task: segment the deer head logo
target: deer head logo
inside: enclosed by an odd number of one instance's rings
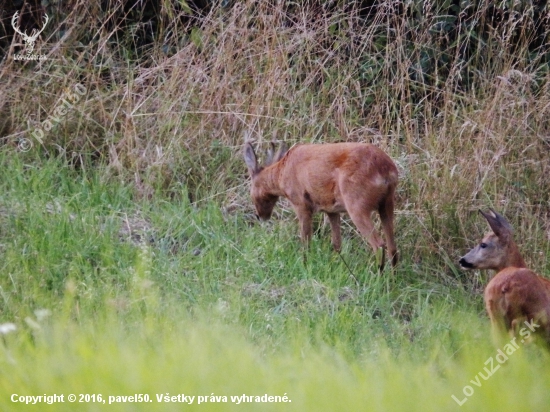
[[[21,35],[23,40],[25,44],[25,49],[28,57],[30,56],[34,49],[35,44],[38,37],[42,32],[46,26],[49,20],[49,18],[47,14],[44,15],[44,25],[41,30],[33,29],[30,35],[27,35],[26,32],[22,32],[16,25],[16,22],[19,16],[19,12],[17,12],[13,15],[11,23],[14,29],[17,33]]]

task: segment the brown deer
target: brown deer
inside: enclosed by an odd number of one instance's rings
[[[490,213],[479,212],[484,216],[493,232],[486,234],[481,243],[460,259],[459,264],[465,269],[492,269],[498,273],[491,279],[484,291],[484,299],[487,311],[490,318],[495,337],[503,336],[507,330],[512,337],[519,335],[526,338],[530,337],[530,332],[535,332],[550,346],[550,281],[527,269],[525,263],[513,238],[513,231],[510,225],[503,216],[490,209]]]
[[[347,212],[361,234],[380,257],[380,269],[384,267],[386,246],[393,266],[397,265],[398,257],[394,237],[394,196],[398,180],[398,170],[391,158],[379,148],[370,144],[359,143],[304,144],[296,145],[287,151],[283,145],[275,155],[273,143],[264,166],[260,166],[251,143],[247,142],[244,148],[244,159],[251,177],[251,194],[259,219],[268,220],[277,201],[281,195],[289,200],[300,222],[302,242],[308,243],[312,235],[312,215],[317,212],[325,212],[331,225],[332,243],[335,250],[339,251],[341,247],[340,213]],[[375,210],[379,213],[386,242],[382,240],[376,231],[371,216]]]

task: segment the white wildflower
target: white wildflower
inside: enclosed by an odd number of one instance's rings
[[[48,309],[38,309],[34,311],[34,313],[36,317],[39,322],[45,319],[50,316],[51,316],[52,312]]]
[[[5,324],[0,324],[0,335],[5,335],[17,329],[16,325],[12,323],[3,323]]]

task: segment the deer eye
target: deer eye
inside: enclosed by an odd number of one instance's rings
[[[486,248],[487,246],[487,244],[485,243],[481,243],[480,246],[482,249]]]

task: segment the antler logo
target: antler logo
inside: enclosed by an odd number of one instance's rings
[[[22,32],[16,25],[16,22],[19,16],[19,12],[17,12],[13,15],[11,23],[15,31],[22,36],[23,41],[25,44],[25,49],[27,54],[26,59],[30,59],[37,39],[42,32],[46,26],[49,20],[49,18],[47,14],[44,15],[44,25],[41,30],[33,29],[30,35],[27,35],[26,32]]]

